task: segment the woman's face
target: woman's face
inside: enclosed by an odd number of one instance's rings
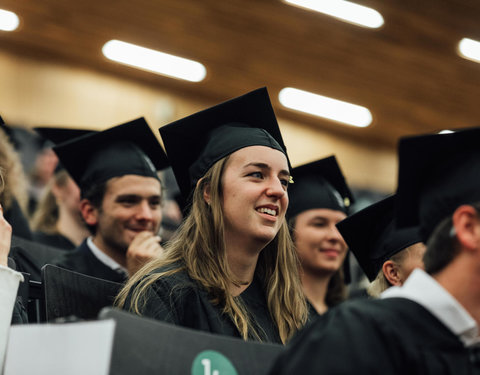
[[[225,225],[225,235],[227,247],[229,243],[239,244],[244,243],[250,244],[255,242],[264,247],[276,236],[284,219],[288,203],[287,188],[290,176],[286,157],[282,152],[265,146],[251,146],[239,150],[231,154],[225,166],[222,178],[223,199],[222,203]]]
[[[326,209],[311,209],[298,214],[295,221],[294,236],[294,241],[298,255],[305,272],[322,274],[337,271],[341,266],[345,258],[347,251],[347,245],[335,225],[346,217],[346,214],[341,211]]]

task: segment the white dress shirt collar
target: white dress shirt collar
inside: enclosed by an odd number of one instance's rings
[[[95,245],[92,239],[92,237],[88,237],[87,240],[87,246],[89,247],[93,254],[97,259],[108,267],[117,272],[122,273],[128,276],[128,272],[126,268],[121,265],[102,251],[102,250]]]
[[[480,340],[478,333],[478,327],[475,321],[472,317],[458,301],[449,293],[433,278],[421,269],[415,269],[409,277],[402,287],[391,287],[381,294],[381,299],[399,297],[414,301],[422,306],[438,319],[467,346],[480,345]]]

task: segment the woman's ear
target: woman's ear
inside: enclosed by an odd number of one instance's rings
[[[384,275],[388,282],[393,286],[401,286],[402,282],[397,264],[391,260],[388,260],[383,263],[382,270]]]
[[[211,202],[210,185],[210,183],[204,183],[203,178],[197,182],[196,187],[199,188],[202,184],[203,182],[203,197],[205,201],[209,206]]]

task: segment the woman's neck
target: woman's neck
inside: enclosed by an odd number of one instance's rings
[[[307,299],[312,305],[319,314],[325,313],[328,309],[326,302],[326,297],[328,289],[328,285],[332,276],[330,273],[321,275],[316,274],[312,274],[301,269],[301,278],[303,290],[305,295]]]
[[[232,284],[230,291],[233,296],[237,296],[243,292],[250,284],[252,282],[261,249],[254,251],[230,244],[226,250],[226,254],[229,267],[234,277],[241,285],[236,285]]]

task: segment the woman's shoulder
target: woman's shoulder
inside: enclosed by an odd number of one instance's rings
[[[181,264],[177,263],[172,263],[174,264],[164,265],[152,271],[147,277],[153,279],[153,284],[154,289],[159,289],[163,291],[168,290],[177,289],[185,291],[186,289],[193,290],[198,290],[199,286],[189,275],[185,267]]]

